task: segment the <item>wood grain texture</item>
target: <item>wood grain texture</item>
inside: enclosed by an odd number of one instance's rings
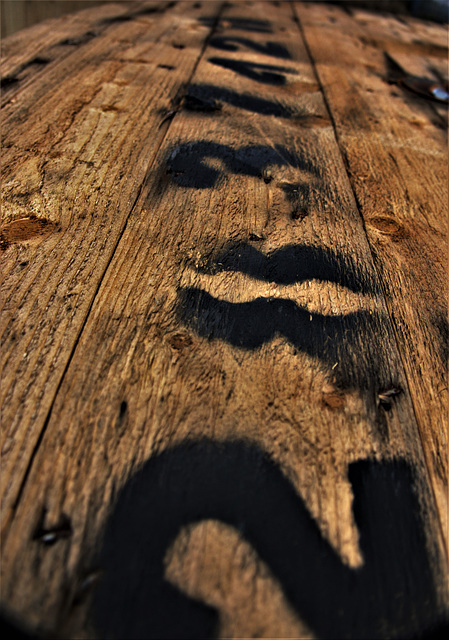
[[[180,4],[171,14],[155,22],[142,16],[132,22],[113,24],[106,37],[78,47],[68,56],[48,66],[45,76],[19,93],[15,102],[5,106],[3,150],[3,243],[2,300],[3,421],[9,427],[2,432],[4,483],[2,516],[7,519],[20,487],[19,458],[26,470],[30,455],[38,441],[55,394],[102,277],[164,136],[168,124],[164,118],[196,63],[209,28],[199,26],[192,30],[183,27],[194,20],[188,16],[188,6]],[[7,242],[16,219],[27,220],[29,228],[24,242]],[[30,231],[36,218],[47,225],[44,235]],[[185,50],[176,48],[179,29],[188,46]],[[43,122],[42,113],[51,113],[51,121]],[[130,175],[124,167],[129,163],[133,170]],[[136,134],[143,144],[135,146]],[[179,70],[174,75],[167,66]]]
[[[47,56],[54,46],[61,40],[69,38],[73,41],[83,36],[91,28],[98,27],[98,22],[105,18],[115,16],[126,12],[126,3],[109,3],[103,6],[78,12],[72,15],[53,19],[51,22],[46,21],[27,28],[26,33],[16,33],[2,40],[0,70],[1,68],[3,94],[5,91],[5,78],[12,76],[23,66],[29,63],[35,57],[43,56],[43,50]],[[26,38],[27,46],[23,46],[24,37]]]
[[[364,201],[356,200],[324,96],[290,3],[257,2],[222,4],[182,2],[156,15],[133,14],[126,23],[116,22],[29,81],[5,107],[2,321],[3,521],[2,602],[35,630],[73,638],[112,637],[400,637],[416,635],[442,622],[447,612],[446,557],[427,459],[421,439],[416,393],[398,335],[395,311],[362,216]],[[407,264],[399,263],[397,276],[406,280]]]
[[[2,45],[2,61],[0,67],[2,79],[2,92],[1,103],[3,107],[7,102],[16,101],[16,94],[23,91],[29,82],[38,83],[42,73],[44,82],[47,75],[47,66],[61,68],[63,59],[71,56],[75,48],[83,48],[88,55],[89,49],[84,46],[113,29],[121,22],[125,23],[131,19],[138,20],[141,10],[140,18],[144,17],[147,27],[155,20],[150,18],[152,14],[159,15],[169,8],[169,3],[163,0],[159,2],[147,2],[144,6],[132,1],[128,2],[106,4],[100,7],[89,9],[32,27],[23,34],[17,34],[7,39]],[[27,46],[23,47],[24,37],[27,41]],[[129,37],[133,35],[131,30]]]
[[[1,37],[4,38],[19,30],[29,27],[39,22],[53,18],[57,18],[67,13],[78,12],[89,7],[95,7],[105,2],[105,0],[2,0],[1,7]]]
[[[333,118],[352,184],[365,224],[376,267],[382,282],[408,379],[430,475],[447,544],[448,525],[447,392],[447,204],[448,200],[446,131],[447,115],[439,114],[432,102],[397,85],[389,84],[391,70],[385,52],[408,74],[428,77],[435,82],[439,78],[431,73],[432,61],[447,53],[447,35],[445,26],[433,25],[417,30],[391,17],[369,18],[365,12],[356,12],[356,20],[349,18],[339,7],[320,11],[309,5],[298,4],[297,11]]]

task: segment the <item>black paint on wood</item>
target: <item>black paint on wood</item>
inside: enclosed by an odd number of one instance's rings
[[[386,353],[382,346],[382,331],[385,320],[379,315],[363,311],[354,312],[343,315],[329,316],[310,312],[289,299],[260,297],[247,302],[233,303],[215,298],[205,290],[194,288],[185,288],[178,291],[178,313],[180,321],[200,336],[212,340],[216,339],[225,341],[235,347],[250,350],[258,349],[278,336],[282,336],[297,349],[318,359],[326,365],[332,377],[341,388],[354,388],[360,390],[369,390],[373,398],[377,398],[378,389],[392,380],[383,380],[382,375],[388,370]],[[364,336],[370,336],[370,344],[363,343],[363,353],[361,341]]]
[[[241,60],[237,60],[229,58],[212,57],[207,60],[213,64],[233,71],[243,76],[264,84],[275,85],[285,85],[287,80],[284,74],[297,74],[296,69],[279,66],[264,64]]]
[[[138,16],[143,15],[150,15],[156,13],[162,13],[174,7],[178,4],[175,0],[166,1],[156,6],[150,7],[145,7],[134,12],[134,15]]]
[[[219,29],[226,27],[226,29],[230,29],[261,33],[272,33],[271,23],[266,20],[252,19],[248,18],[230,17],[222,18],[216,27]],[[215,18],[207,17],[203,17],[198,20],[206,26],[214,26],[216,21]]]
[[[21,74],[31,68],[35,67],[39,68],[45,66],[51,62],[51,60],[40,56],[37,56],[24,63],[17,69],[9,75],[4,77],[0,79],[0,85],[1,89],[6,90],[10,88],[22,80]]]
[[[206,96],[201,97],[190,90],[185,96],[182,105],[183,109],[190,111],[194,111],[204,113],[212,113],[221,109],[221,105],[214,99]]]
[[[263,98],[257,97],[247,93],[239,93],[227,88],[204,84],[194,84],[189,87],[187,95],[203,101],[221,101],[232,105],[238,108],[264,115],[286,118],[300,118],[301,114],[288,106],[281,103]]]
[[[111,25],[112,24],[117,24],[125,22],[129,22],[135,18],[135,14],[133,13],[129,13],[131,14],[123,14],[115,16],[108,17],[101,20],[101,24]]]
[[[408,638],[420,635],[438,621],[438,606],[417,499],[413,491],[413,473],[404,461],[384,462],[365,460],[349,465],[348,476],[354,492],[353,510],[365,564],[357,569],[348,568],[324,538],[301,498],[278,466],[255,446],[242,441],[217,443],[205,439],[182,444],[150,459],[122,491],[106,529],[100,563],[106,571],[95,595],[93,614],[102,638],[213,638],[218,619],[213,609],[186,596],[164,579],[164,556],[183,526],[209,519],[218,520],[236,528],[255,550],[279,581],[287,598],[298,614],[320,638],[350,638],[356,640],[382,638]]]
[[[339,256],[326,247],[317,247],[306,245],[287,245],[275,250],[268,254],[263,253],[248,243],[232,242],[227,245],[223,251],[211,257],[206,264],[198,268],[201,272],[213,274],[225,271],[239,271],[253,278],[283,285],[288,285],[313,279],[335,283],[348,288],[355,292],[372,293],[380,294],[380,292],[374,281],[368,277],[365,271],[362,272],[355,262],[346,257]]]
[[[0,79],[0,88],[3,90],[7,90],[18,83],[19,82],[19,78],[13,75],[7,75],[9,76],[5,76]]]
[[[95,31],[88,31],[80,36],[71,38],[67,38],[59,42],[56,46],[80,46],[87,43],[100,34]]]
[[[259,43],[246,38],[235,36],[226,36],[222,37],[215,37],[211,39],[210,46],[221,50],[232,51],[239,51],[239,45],[270,56],[286,59],[291,59],[291,55],[286,47],[280,43],[274,42]]]
[[[292,152],[280,145],[273,147],[267,147],[263,145],[250,145],[234,149],[228,146],[208,141],[195,141],[181,144],[170,150],[167,157],[167,170],[172,176],[173,181],[180,186],[200,189],[211,188],[215,186],[223,174],[217,169],[209,166],[204,162],[208,158],[215,158],[221,160],[229,171],[235,174],[240,174],[262,178],[264,169],[271,165],[280,166],[291,166],[313,174],[317,174],[317,170],[310,161],[296,153]]]

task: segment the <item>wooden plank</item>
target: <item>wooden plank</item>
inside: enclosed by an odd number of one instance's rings
[[[95,254],[86,261],[103,275],[71,355],[56,395],[43,376],[33,381],[34,398],[20,422],[29,430],[37,419],[31,413],[39,394],[49,398],[48,419],[27,470],[10,468],[24,482],[3,540],[3,597],[11,609],[22,614],[29,623],[65,637],[210,637],[214,631],[221,637],[331,637],[411,636],[440,621],[447,605],[444,552],[411,398],[387,306],[329,116],[289,4],[256,2],[231,5],[226,10],[194,74],[182,104],[176,103],[168,134],[159,143],[156,159],[130,208],[105,270]],[[143,117],[134,104],[122,121],[114,120],[116,133],[144,150],[146,132],[136,128]],[[128,77],[136,102],[144,82],[154,84],[162,49],[148,49],[153,77]],[[75,145],[92,135],[89,121],[81,119],[74,123],[72,154],[80,154]],[[112,161],[118,172],[137,171],[129,152]],[[47,186],[49,204],[60,203],[61,176]],[[71,275],[65,263],[62,287],[71,287]],[[95,205],[98,212],[112,208],[105,200]],[[70,329],[52,320],[60,335]],[[93,147],[88,161],[96,161],[97,145]],[[185,38],[197,31],[185,24]],[[78,233],[82,248],[90,243]]]
[[[447,57],[448,36],[446,26],[433,22],[417,19],[407,15],[395,16],[391,14],[382,14],[374,13],[358,8],[351,8],[351,18],[363,28],[365,40],[370,39],[375,46],[380,49],[405,53],[406,51],[412,55],[418,54],[435,56],[443,59]]]
[[[2,518],[7,522],[65,369],[105,270],[166,132],[166,114],[194,68],[209,30],[208,26],[189,28],[193,21],[190,4],[182,3],[171,9],[154,22],[141,15],[138,20],[115,24],[106,35],[78,48],[58,64],[50,65],[47,72],[18,95],[16,101],[5,106],[3,119],[2,248],[7,250],[2,257],[2,381],[1,398],[3,405],[2,457],[3,487]],[[212,15],[218,6],[210,3],[205,8],[206,17]],[[122,166],[129,162],[133,168],[131,177]],[[179,30],[187,46],[179,49]],[[135,146],[134,135],[142,139],[142,144]],[[152,54],[145,59],[145,46]],[[52,112],[50,121],[44,116]]]
[[[141,3],[133,2],[108,4],[96,9],[87,9],[76,14],[52,21],[50,30],[50,24],[43,24],[7,39],[6,44],[2,49],[2,61],[0,69],[2,77],[2,91],[1,106],[15,100],[17,95],[30,83],[38,84],[42,74],[42,84],[45,85],[45,79],[53,67],[61,68],[62,61],[73,53],[75,47],[79,58],[79,49],[106,32],[113,31],[118,24],[130,21],[137,22],[144,16],[144,23],[148,28],[159,14],[171,8],[171,3],[160,1]],[[23,47],[23,40],[27,39],[27,47]],[[132,37],[133,24],[129,36]]]
[[[397,53],[388,54],[387,62],[391,69],[392,83],[397,83],[400,90],[397,94],[412,93],[407,97],[412,107],[418,96],[422,100],[428,100],[437,117],[433,122],[442,129],[447,129],[448,123],[448,105],[446,97],[448,93],[447,72],[447,64],[446,69],[433,58]],[[441,100],[434,99],[432,91],[439,90],[438,95],[442,96]]]
[[[448,70],[448,36],[447,29],[443,26],[412,19],[403,19],[399,20],[392,16],[384,16],[380,18],[364,11],[354,11],[354,16],[357,22],[363,26],[363,31],[358,35],[360,39],[383,52],[389,59],[394,61],[404,73],[437,82],[442,88],[447,90]],[[428,105],[435,110],[443,120],[443,124],[447,129],[447,103],[440,103],[433,101]],[[394,68],[389,70],[393,80],[395,73]],[[401,86],[406,86],[403,82]]]
[[[350,19],[340,8],[297,4],[296,9],[334,120],[340,144],[347,162],[350,178],[365,224],[376,267],[381,279],[405,368],[444,534],[447,543],[448,526],[447,479],[447,271],[447,156],[445,128],[435,114],[433,105],[424,99],[388,84],[388,70],[383,50],[368,44],[372,28]],[[382,26],[385,41],[395,42],[389,24],[385,18]],[[434,25],[435,42],[440,43],[443,26]],[[401,41],[406,27],[402,24]],[[394,55],[395,46],[387,50]],[[409,65],[417,58],[412,55]]]
[[[55,45],[61,40],[68,38],[81,38],[92,27],[97,27],[100,20],[125,13],[127,6],[123,3],[109,3],[103,6],[85,10],[72,15],[53,19],[50,24],[48,21],[27,28],[25,33],[16,33],[2,40],[1,47],[1,61],[0,72],[3,80],[12,75],[22,66],[46,50]],[[23,46],[23,37],[26,37],[27,47]]]
[[[419,19],[404,12],[399,16],[385,14],[381,15],[358,8],[351,8],[351,16],[377,38],[381,39],[397,51],[401,48],[407,48],[412,55],[417,53],[417,50],[426,51],[433,49],[439,57],[446,58],[444,50],[448,45],[448,35],[446,27],[433,21]]]
[[[1,37],[4,38],[20,30],[31,26],[39,22],[53,18],[57,18],[67,13],[80,11],[89,7],[94,7],[104,3],[108,0],[11,0],[2,0],[1,7]]]

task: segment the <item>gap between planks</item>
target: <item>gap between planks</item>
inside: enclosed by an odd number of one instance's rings
[[[423,421],[427,420],[427,416],[422,414],[423,397],[412,376],[410,366],[404,346],[404,338],[400,337],[394,311],[394,302],[388,294],[387,285],[380,271],[380,267],[373,251],[373,241],[372,234],[368,232],[357,185],[354,181],[354,172],[351,168],[351,150],[347,150],[343,138],[344,132],[335,119],[339,117],[339,108],[331,103],[332,98],[326,85],[326,80],[321,74],[308,41],[307,29],[313,29],[315,25],[307,28],[302,24],[298,12],[300,5],[295,4],[295,14],[301,31],[327,106],[348,176],[365,230],[367,240],[384,294],[395,335],[398,350],[404,367],[417,424],[419,437],[426,462],[426,468],[437,506],[441,532],[446,546],[446,555],[448,550],[447,523],[447,496],[445,497],[446,490],[438,485],[438,475],[434,467],[432,453],[432,445],[444,450],[444,438],[440,434],[438,424],[442,416],[436,416],[436,431],[432,432],[423,425]],[[359,12],[358,17],[362,24],[357,24],[353,18],[351,23],[354,33],[354,38],[358,37],[358,28],[363,34],[364,17],[370,19],[369,28],[374,30],[374,34],[367,33],[364,37],[368,40],[371,34],[374,39],[379,22],[363,12]],[[328,15],[332,14],[330,20],[335,24],[339,19],[344,23],[348,22],[348,18],[344,18],[341,14],[341,7],[327,10]],[[411,28],[400,25],[401,36],[407,43],[410,39],[410,47],[414,53],[413,34],[409,33]],[[438,118],[442,117],[433,103],[424,103],[423,109],[433,110]],[[396,23],[393,18],[384,18],[384,29],[392,30],[391,23]],[[432,386],[433,380],[430,370],[425,377],[425,383]],[[395,51],[394,35],[390,40],[386,40],[386,47],[390,46]],[[323,6],[318,19],[325,21],[326,17],[326,11]],[[415,61],[412,73],[416,69],[421,70],[424,66]],[[435,445],[429,440],[433,435],[436,439]],[[441,33],[441,29],[434,26],[433,29]],[[312,16],[318,15],[312,7]],[[439,454],[445,456],[442,450]],[[408,99],[406,93],[404,99]],[[359,109],[363,108],[359,104]],[[447,476],[445,480],[447,484]]]

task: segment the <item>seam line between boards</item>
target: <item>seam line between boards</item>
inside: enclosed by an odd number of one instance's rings
[[[21,498],[35,459],[47,429],[54,406],[67,372],[69,368],[99,292],[110,266],[116,254],[118,247],[134,210],[146,183],[146,177],[157,158],[158,153],[166,138],[171,125],[176,117],[177,111],[173,117],[162,123],[163,133],[159,144],[153,155],[141,184],[138,188],[136,196],[123,224],[106,265],[90,302],[84,319],[79,330],[59,381],[42,428],[31,454],[16,496],[12,504],[11,511],[15,514]],[[222,1],[220,5],[209,33],[204,40],[200,53],[181,93],[180,104],[187,91],[202,59],[209,42],[215,31],[226,3]],[[5,523],[4,536],[4,542],[13,517],[12,514]]]
[[[448,551],[442,522],[439,510],[435,492],[424,446],[423,436],[417,414],[414,398],[410,386],[410,381],[405,364],[400,344],[396,325],[392,316],[392,311],[387,301],[386,290],[375,261],[370,241],[369,240],[364,219],[361,210],[361,206],[353,185],[349,168],[349,164],[340,144],[340,139],[333,113],[328,100],[327,95],[309,46],[302,23],[298,15],[295,3],[292,3],[292,12],[302,38],[311,65],[318,84],[319,84],[325,105],[331,121],[340,156],[341,157],[363,228],[367,244],[370,252],[372,263],[378,279],[382,292],[385,305],[388,312],[388,316],[394,333],[395,343],[400,359],[410,398],[418,434],[421,452],[422,454],[430,491],[433,498],[434,507],[438,516],[438,527],[442,541],[447,563],[448,560]]]

